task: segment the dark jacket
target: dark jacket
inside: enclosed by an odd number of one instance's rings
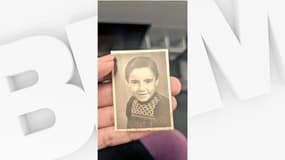
[[[169,104],[169,100],[165,97],[156,93],[155,93],[153,97],[148,101],[140,104],[146,104],[150,102],[153,98],[155,96],[156,96],[160,99],[154,109],[154,113],[153,116],[141,116],[143,115],[138,116],[132,113],[132,105],[135,99],[135,97],[131,97],[128,102],[127,106],[126,113],[128,120],[127,124],[127,128],[147,128],[170,127],[171,125],[170,111]]]

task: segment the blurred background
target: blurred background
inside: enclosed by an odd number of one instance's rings
[[[171,75],[179,78],[182,84],[182,90],[181,94],[177,96],[178,107],[174,114],[174,122],[175,128],[181,131],[187,137],[187,1],[102,1],[98,1],[98,55],[102,56],[110,53],[110,50],[148,49],[161,49],[165,48],[169,49],[169,62]]]

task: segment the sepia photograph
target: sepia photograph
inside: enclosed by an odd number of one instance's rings
[[[168,59],[168,49],[156,49],[154,50],[126,50],[110,51],[115,57],[115,68],[112,75],[113,87],[113,94],[115,125],[115,129],[118,131],[133,131],[156,130],[168,130],[173,129],[173,121],[171,97],[170,84],[170,77]]]

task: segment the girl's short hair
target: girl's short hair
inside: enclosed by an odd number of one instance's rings
[[[148,57],[144,57],[140,56],[142,57],[136,57],[130,60],[127,65],[125,71],[125,78],[128,82],[129,78],[130,73],[134,70],[134,69],[146,67],[150,69],[151,69],[151,70],[154,74],[156,79],[158,79],[159,74],[158,71],[156,63],[150,58]]]

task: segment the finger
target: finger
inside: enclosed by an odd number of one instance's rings
[[[98,148],[101,149],[108,147],[113,146],[120,144],[126,143],[131,141],[140,139],[145,136],[153,132],[118,132],[114,130],[114,127],[106,127],[108,128],[103,128],[98,130]]]
[[[176,77],[172,77],[170,78],[171,84],[171,95],[174,96],[175,96],[179,94],[181,90],[181,83]]]
[[[100,84],[98,87],[98,106],[101,107],[109,106],[113,105],[113,100],[112,89],[112,85],[110,84]]]
[[[103,57],[102,56],[103,60],[99,60],[101,59],[99,57],[98,64],[98,81],[102,81],[104,78],[105,77],[109,74],[110,74],[114,67],[114,62],[111,56],[109,57],[108,55],[107,58]]]
[[[99,129],[105,127],[109,127],[114,125],[114,111],[113,106],[108,106],[110,107],[106,107],[100,108],[98,110],[98,125],[99,123],[98,127]]]
[[[113,105],[112,86],[111,84],[110,84],[100,84],[98,87],[98,106],[100,107],[109,106]],[[171,91],[173,96],[175,96],[179,94],[181,90],[181,85],[180,81],[176,78],[175,77],[171,77]]]
[[[98,125],[99,123],[98,128],[101,129],[99,128],[109,127],[114,125],[114,110],[113,106],[110,106],[106,107],[102,107],[98,109]],[[175,110],[177,106],[177,102],[175,98],[176,97],[172,97],[172,109]]]
[[[114,59],[114,55],[109,54],[105,56],[103,56],[98,58],[98,62],[102,63],[103,62],[112,61]]]
[[[114,67],[114,63],[113,61],[109,61],[107,62],[99,62],[98,65],[98,80],[99,82],[103,80],[106,76],[110,74]]]
[[[171,101],[172,103],[172,108],[174,111],[177,107],[177,101],[175,97],[172,97]]]

